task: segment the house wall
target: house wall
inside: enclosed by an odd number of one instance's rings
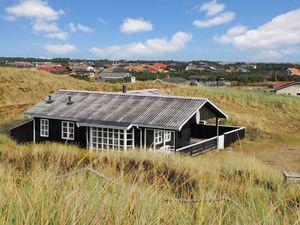
[[[153,148],[154,134],[154,130],[147,129],[146,132],[146,147],[150,147],[151,145]]]
[[[296,84],[291,86],[290,86],[276,91],[276,94],[282,94],[294,96],[299,96],[300,98],[300,84]]]
[[[135,127],[133,127],[134,131],[134,144],[135,148],[143,148],[144,144],[144,129],[142,128],[139,129]],[[142,144],[141,142],[142,140]]]
[[[10,130],[10,137],[14,140],[19,144],[23,144],[28,142],[32,142],[33,140],[33,120],[31,120],[17,126],[11,129]]]
[[[191,132],[191,123],[189,122],[186,124],[185,124],[181,130],[182,131],[177,131],[175,132],[176,136],[176,148],[179,148],[190,144]]]
[[[207,124],[206,125],[202,124],[191,124],[191,136],[192,138],[207,139],[214,137],[217,135],[217,129],[215,125]],[[238,127],[233,126],[219,125],[219,135],[223,135],[224,133],[232,131],[238,129]]]
[[[48,137],[41,137],[40,134],[40,118],[34,118],[35,122],[35,139],[36,143],[38,143],[46,141],[53,141],[63,143],[73,144],[83,148],[87,148],[86,133],[86,127],[77,127],[75,122],[74,130],[75,128],[75,133],[74,140],[68,140],[62,139],[62,124],[62,120],[49,119],[49,133]],[[63,120],[63,121],[67,121],[68,120]]]

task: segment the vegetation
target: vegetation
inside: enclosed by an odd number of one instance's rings
[[[22,69],[0,68],[0,224],[213,224],[297,224],[300,220],[300,189],[296,186],[283,184],[280,170],[269,166],[249,155],[259,155],[259,159],[273,163],[280,169],[288,167],[300,172],[299,163],[296,158],[299,147],[300,123],[299,119],[300,109],[300,102],[298,98],[273,95],[246,90],[190,87],[186,85],[181,86],[148,82],[139,82],[135,84],[128,84],[128,90],[136,89],[157,88],[170,94],[209,98],[232,118],[225,123],[247,126],[247,139],[233,146],[233,151],[213,152],[195,158],[172,155],[167,156],[139,150],[125,152],[107,152],[95,153],[74,147],[54,143],[17,145],[7,137],[8,128],[23,120],[22,112],[42,98],[60,88],[73,89],[113,91],[121,91],[121,84],[95,83],[62,76]],[[93,168],[116,183],[112,183],[91,173],[82,173],[62,179],[56,177],[85,167]],[[277,147],[284,149],[287,165],[276,161],[278,151]],[[294,149],[289,160],[289,148]]]
[[[296,224],[300,217],[300,190],[292,186],[283,186],[280,174],[274,170],[253,159],[246,158],[241,155],[224,153],[218,154],[208,154],[202,157],[194,158],[175,156],[166,157],[148,152],[113,153],[109,152],[93,153],[68,146],[52,144],[17,146],[5,137],[1,136],[1,142],[5,143],[0,146],[1,159],[0,174],[0,187],[2,198],[0,204],[0,224],[134,224],[284,224]],[[56,177],[83,167],[92,167],[103,175],[113,180],[116,184],[110,182],[92,174],[81,173],[62,179]]]
[[[214,71],[216,72],[210,71],[194,71],[193,70],[189,71],[171,72],[168,75],[171,77],[181,77],[187,79],[192,75],[198,75],[206,77],[207,80],[218,80],[223,78],[227,81],[234,81],[238,85],[257,84],[258,82],[269,81],[283,80],[290,81],[294,80],[295,78],[291,76],[281,75],[286,73],[285,71],[280,73],[269,71],[256,71],[254,70],[246,73],[238,72]],[[139,72],[133,72],[132,75],[136,77],[137,80],[142,81],[147,81],[154,80],[158,78],[165,78],[167,74],[161,73],[157,73]]]

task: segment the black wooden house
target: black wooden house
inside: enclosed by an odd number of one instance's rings
[[[20,143],[31,141],[38,143],[46,141],[51,141],[74,144],[83,148],[94,150],[125,150],[135,148],[191,153],[191,154],[211,148],[223,148],[239,138],[244,138],[244,128],[225,126],[219,126],[219,120],[229,117],[210,101],[203,98],[178,97],[153,93],[153,91],[139,91],[124,93],[97,92],[68,90],[60,90],[46,98],[28,110],[25,114],[30,117],[31,121],[11,129],[11,137]],[[205,122],[212,119],[216,122],[210,126]]]

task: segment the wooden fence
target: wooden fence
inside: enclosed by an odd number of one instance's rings
[[[234,127],[230,126],[229,129],[232,129],[229,131],[224,133],[218,137],[217,136],[204,140],[200,142],[194,143],[187,146],[182,147],[176,150],[176,152],[186,155],[194,156],[195,155],[204,153],[210,150],[219,149],[223,149],[227,147],[234,142],[235,142],[244,138],[245,136],[245,128],[243,127]],[[223,126],[223,129],[228,127]]]
[[[207,151],[208,150],[216,149],[217,147],[218,142],[217,137],[214,137],[203,141],[192,144],[178,149],[175,151],[181,153],[185,155],[192,155],[190,156],[197,154],[203,153]]]

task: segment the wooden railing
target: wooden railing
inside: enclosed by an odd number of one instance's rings
[[[224,148],[228,147],[231,144],[235,142],[244,138],[245,136],[245,127],[241,127],[239,128],[238,128],[234,130],[227,132],[223,134],[224,136]]]
[[[185,155],[189,155],[193,156],[194,155],[203,153],[209,150],[218,149],[216,148],[222,149],[227,147],[232,143],[245,137],[245,128],[243,127],[232,127],[234,130],[229,131],[219,136],[220,138],[217,137],[217,136],[204,140],[200,142],[194,143],[187,146],[182,147],[176,150],[176,152],[181,153]],[[221,138],[222,135],[225,138]],[[218,143],[218,142],[222,142],[223,143]]]
[[[186,155],[192,155],[190,156],[197,154],[203,153],[208,150],[212,149],[216,149],[217,148],[218,138],[216,137],[215,137],[199,142],[186,146],[183,147],[176,150],[176,152]]]

